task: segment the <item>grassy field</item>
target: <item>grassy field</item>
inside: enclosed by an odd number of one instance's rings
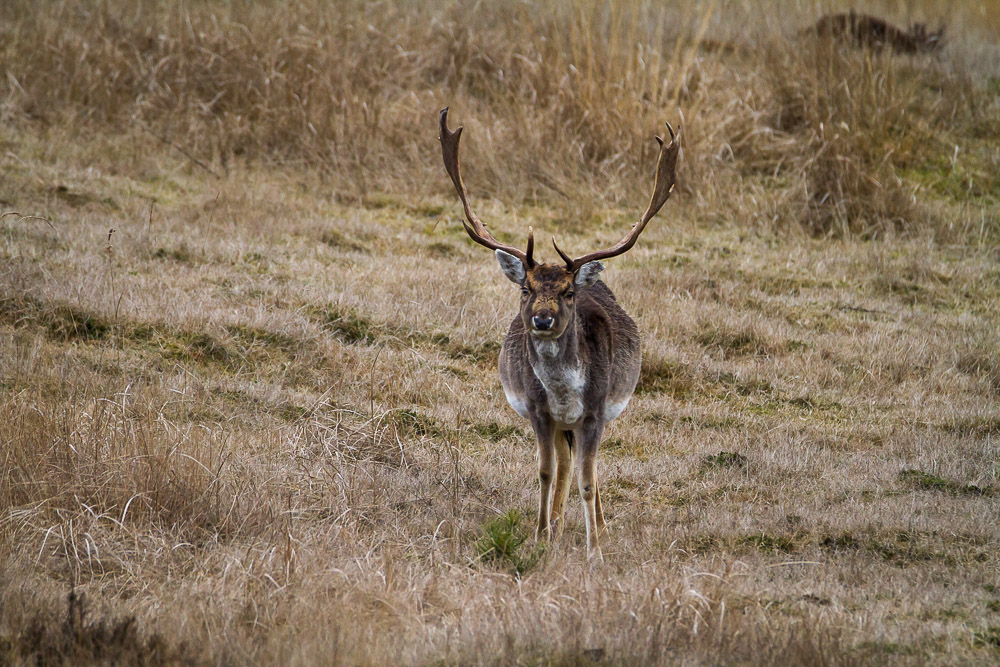
[[[46,0],[0,6],[0,571],[0,663],[295,664],[980,664],[1000,661],[1000,3],[874,2],[871,11],[898,23],[947,24],[946,44],[938,53],[908,56],[819,41],[798,31],[846,4],[783,2],[763,16],[746,3],[584,3],[571,10],[502,2],[282,3]],[[501,240],[522,243],[533,225],[543,259],[553,260],[548,235],[577,254],[617,240],[646,205],[662,121],[683,125],[678,191],[635,246],[602,274],[643,333],[643,374],[629,409],[609,427],[597,463],[609,529],[602,564],[587,563],[581,507],[574,490],[563,538],[545,547],[530,539],[538,493],[531,428],[506,405],[496,372],[497,353],[518,299],[489,252],[468,240],[437,144],[437,111],[449,104],[452,125],[465,125],[465,178],[475,207]]]

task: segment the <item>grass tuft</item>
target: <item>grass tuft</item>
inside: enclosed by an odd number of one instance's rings
[[[944,492],[953,495],[974,495],[991,496],[996,495],[997,491],[995,487],[989,486],[984,487],[973,484],[964,484],[951,480],[946,479],[915,469],[906,469],[899,473],[899,479],[912,488]]]
[[[701,469],[704,471],[721,468],[731,468],[742,469],[747,467],[748,463],[748,459],[744,455],[734,452],[722,451],[717,454],[705,456],[702,460]]]
[[[321,309],[310,309],[310,314],[317,318],[331,333],[348,344],[358,344],[369,345],[374,344],[381,330],[379,326],[369,319],[350,311],[333,306],[329,306]]]
[[[483,528],[482,534],[475,547],[480,562],[511,573],[519,577],[531,570],[540,562],[545,551],[544,544],[540,543],[531,549],[523,548],[530,535],[529,527],[518,510],[510,510],[505,514],[490,520]]]
[[[711,324],[705,323],[695,335],[695,340],[705,347],[720,350],[724,356],[729,357],[751,355],[770,356],[780,351],[782,347],[772,343],[767,336],[760,332],[757,327],[751,325],[735,327],[723,324]]]
[[[639,381],[635,391],[638,395],[663,393],[679,400],[689,397],[698,390],[698,384],[697,379],[690,368],[677,362],[655,358],[644,358],[642,363]]]
[[[798,548],[793,538],[787,536],[762,534],[756,535],[750,535],[741,537],[739,541],[741,545],[765,552],[794,553]]]
[[[979,630],[973,631],[973,646],[990,648],[996,650],[1000,650],[1000,626],[995,625]]]
[[[485,439],[495,443],[499,443],[508,440],[523,440],[524,436],[520,430],[513,426],[500,424],[496,422],[484,423],[475,424],[472,428],[478,435]]]
[[[392,423],[403,433],[420,437],[442,437],[447,433],[438,420],[412,409],[404,408],[395,410],[391,414]]]

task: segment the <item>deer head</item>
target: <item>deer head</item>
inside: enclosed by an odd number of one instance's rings
[[[463,224],[470,237],[476,242],[493,250],[505,275],[522,290],[520,312],[526,330],[534,337],[542,340],[559,338],[575,317],[575,293],[595,283],[604,267],[600,260],[624,254],[632,247],[647,224],[656,214],[671,195],[675,182],[675,169],[679,147],[673,128],[667,123],[670,139],[668,144],[656,136],[660,146],[652,196],[646,211],[625,237],[612,247],[573,258],[560,249],[553,238],[553,246],[563,261],[564,265],[539,263],[533,258],[534,240],[530,228],[525,252],[497,241],[472,211],[461,175],[459,159],[459,142],[463,128],[459,127],[454,131],[449,130],[447,124],[448,107],[440,111],[440,138],[445,166],[463,205],[466,219]]]
[[[928,32],[926,24],[922,23],[913,23],[909,29],[909,36],[913,39],[914,43],[915,49],[921,51],[929,51],[937,49],[942,46],[945,28],[941,24],[938,30],[932,32]]]

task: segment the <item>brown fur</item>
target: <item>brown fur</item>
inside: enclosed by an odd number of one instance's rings
[[[568,363],[580,361],[590,370],[583,408],[588,412],[603,409],[607,398],[620,399],[631,395],[638,380],[641,362],[640,341],[637,326],[618,303],[613,293],[601,280],[591,286],[577,290],[576,307],[563,318],[567,322],[560,340],[560,358]],[[512,320],[499,358],[499,371],[504,384],[520,390],[533,403],[543,405],[546,398],[544,389],[532,370],[531,362],[539,357],[528,338],[524,302],[531,303],[530,298],[522,301],[522,313]],[[541,265],[545,269],[560,271],[569,275],[561,266]]]
[[[529,295],[522,295],[521,316],[525,326],[530,326],[530,318],[536,315],[545,316],[553,316],[555,320],[554,335],[560,335],[564,329],[569,318],[559,316],[572,307],[572,298],[568,299],[564,296],[574,288],[573,275],[561,267],[542,264],[527,271],[526,281]]]
[[[641,364],[640,339],[636,325],[620,306],[609,288],[600,279],[588,287],[573,287],[573,274],[560,266],[541,265],[528,271],[525,281],[529,294],[522,297],[521,312],[511,323],[499,359],[501,381],[508,395],[523,399],[538,443],[541,493],[537,532],[539,539],[545,539],[561,522],[572,474],[574,453],[580,456],[580,491],[585,503],[593,505],[587,513],[588,547],[600,554],[597,535],[605,526],[595,468],[595,460],[605,424],[607,406],[629,399],[637,383]],[[535,370],[545,365],[567,369],[584,368],[581,415],[574,423],[566,423],[551,407],[552,397]],[[552,313],[556,321],[553,329],[559,332],[549,340],[541,340],[529,333],[531,317],[540,312]],[[557,349],[554,358],[544,358],[539,346],[549,345]],[[555,460],[555,485],[551,488],[554,456]],[[575,297],[566,299],[566,290],[575,291]]]
[[[915,23],[905,31],[880,18],[865,14],[857,14],[854,10],[850,12],[827,15],[820,18],[815,25],[804,31],[822,37],[845,41],[849,40],[860,46],[879,49],[889,47],[900,53],[914,53],[934,50],[940,48],[944,31],[943,27],[934,32],[928,32],[924,23]]]

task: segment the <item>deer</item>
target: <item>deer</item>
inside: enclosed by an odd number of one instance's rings
[[[560,534],[575,458],[586,527],[587,557],[603,561],[599,535],[606,529],[596,471],[596,457],[606,425],[624,412],[639,380],[641,365],[640,336],[636,325],[598,275],[605,269],[602,261],[627,253],[673,192],[680,137],[667,122],[670,140],[667,144],[660,138],[652,196],[646,211],[616,245],[574,258],[562,251],[553,236],[552,243],[563,264],[543,264],[534,257],[534,234],[529,227],[526,251],[497,241],[472,210],[461,174],[458,149],[463,128],[448,129],[448,107],[440,112],[440,140],[445,168],[457,192],[466,216],[462,226],[474,242],[493,250],[504,275],[520,289],[520,307],[507,332],[498,359],[499,376],[507,402],[516,413],[529,421],[536,440],[540,492],[535,537],[540,543]]]
[[[939,49],[943,43],[944,27],[939,27],[938,31],[928,32],[925,23],[914,23],[906,31],[878,17],[866,14],[858,14],[853,9],[847,13],[831,14],[822,16],[815,25],[803,31],[824,38],[831,38],[843,41],[853,41],[857,46],[878,49],[888,47],[898,53],[914,54]]]

